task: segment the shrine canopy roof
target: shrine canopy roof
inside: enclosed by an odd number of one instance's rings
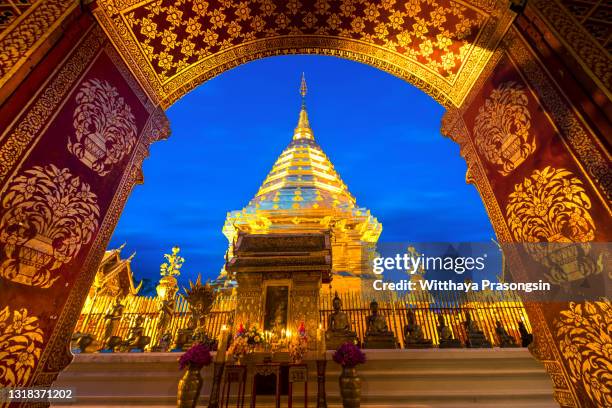
[[[319,233],[267,234],[251,234],[239,233],[234,248],[234,255],[227,261],[226,270],[232,272],[259,272],[263,273],[274,272],[283,272],[306,271],[321,272],[323,283],[329,282],[332,264],[331,259],[331,248],[329,232]]]

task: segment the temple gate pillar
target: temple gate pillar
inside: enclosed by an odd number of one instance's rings
[[[611,167],[606,136],[610,134],[609,121],[604,119],[610,110],[609,94],[610,68],[596,63],[603,53],[594,46],[590,50],[588,63],[577,64],[581,56],[573,52],[563,38],[542,19],[541,10],[556,2],[536,1],[533,7],[529,6],[508,31],[475,85],[460,107],[448,109],[443,120],[442,133],[459,143],[468,166],[466,180],[474,184],[479,191],[500,242],[609,242],[612,237],[609,206],[612,189]],[[525,303],[536,339],[531,351],[542,362],[553,380],[555,398],[562,407],[605,406],[612,403],[612,396],[606,376],[605,329],[612,321],[609,299],[598,301],[581,302]],[[521,271],[520,264],[534,260],[516,257],[513,271]],[[576,26],[565,21],[565,27],[575,31]],[[576,57],[568,61],[567,53]],[[567,46],[556,47],[560,42]]]
[[[76,2],[38,2],[21,20],[0,39],[2,54],[0,124],[0,336],[3,346],[0,361],[0,386],[49,386],[72,358],[69,348],[70,338],[98,266],[125,202],[134,185],[142,182],[141,166],[151,143],[168,136],[169,128],[165,114],[143,90],[92,16]]]

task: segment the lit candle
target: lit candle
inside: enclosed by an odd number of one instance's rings
[[[221,363],[225,361],[225,357],[227,349],[228,335],[228,329],[226,325],[222,325],[221,332],[217,340],[218,344],[217,351],[215,358],[215,362]]]

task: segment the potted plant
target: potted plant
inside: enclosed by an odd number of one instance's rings
[[[342,372],[339,378],[340,389],[344,408],[357,408],[360,406],[361,386],[361,379],[357,375],[355,366],[365,363],[365,355],[358,346],[350,342],[346,342],[337,349],[333,355],[333,360],[342,366]]]
[[[179,366],[181,370],[187,369],[185,373],[179,382],[177,397],[177,406],[180,408],[195,408],[201,391],[203,380],[200,371],[203,367],[209,365],[212,361],[212,357],[207,346],[200,343],[195,343],[192,347],[185,352],[179,359]]]

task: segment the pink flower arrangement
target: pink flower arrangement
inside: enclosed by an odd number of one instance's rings
[[[339,347],[334,353],[332,359],[337,363],[345,367],[351,368],[356,366],[356,365],[365,363],[366,359],[365,355],[359,347],[352,343],[346,342]]]
[[[210,353],[210,350],[207,346],[200,343],[196,343],[191,347],[180,357],[179,361],[179,365],[181,370],[188,366],[192,366],[199,369],[210,364],[212,361],[212,357]]]

